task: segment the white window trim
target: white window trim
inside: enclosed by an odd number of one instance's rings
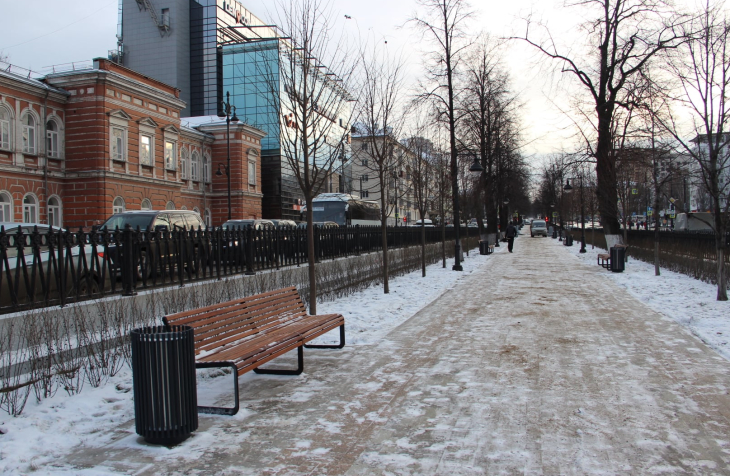
[[[203,183],[211,183],[211,161],[210,157],[205,153],[202,157],[202,162],[201,166],[203,174]]]
[[[143,166],[154,167],[155,162],[154,151],[154,135],[140,133],[139,138],[139,164]],[[147,160],[143,160],[143,139],[145,138],[149,139],[149,156]]]
[[[151,118],[144,118],[138,121],[139,126],[138,159],[139,166],[151,167],[154,171],[156,168],[156,131],[157,125]],[[146,136],[150,138],[150,152],[149,163],[142,163],[142,138]]]
[[[151,200],[146,198],[142,200],[140,207],[141,210],[151,210],[153,209]],[[145,208],[145,204],[147,203],[148,204],[148,208]]]
[[[51,195],[47,201],[47,219],[48,225],[52,226],[61,227],[63,222],[63,205],[61,200],[59,196],[55,195]],[[52,212],[55,208],[58,219],[58,223],[53,223],[51,217],[53,213]],[[54,199],[57,201],[58,205],[51,205],[50,202]]]
[[[189,179],[189,165],[191,158],[190,153],[187,148],[182,148],[180,152],[180,165],[181,179],[185,180]]]
[[[113,214],[120,213],[124,212],[126,209],[126,203],[123,197],[119,196],[118,196],[113,199],[112,204],[112,212]],[[116,204],[118,200],[121,201],[121,206]]]
[[[2,221],[11,222],[15,222],[14,217],[14,206],[12,194],[4,190],[0,190],[0,196],[3,196],[9,201],[5,202],[0,202],[0,206],[4,208],[3,213]],[[7,217],[5,215],[7,211]]]
[[[164,145],[164,151],[165,169],[171,171],[177,170],[177,156],[178,158],[177,149],[177,143],[174,141],[165,138]],[[170,157],[168,161],[167,151],[167,147],[168,143],[172,145],[172,149]]]
[[[249,191],[255,191],[257,184],[257,179],[256,174],[257,168],[257,164],[259,157],[258,152],[254,149],[249,149],[247,156],[248,160],[247,175],[248,175],[247,180],[249,188]],[[253,165],[253,174],[251,174],[251,169]]]
[[[38,155],[38,131],[39,119],[31,108],[23,111],[20,117],[22,153],[29,155]],[[27,131],[32,131],[32,140],[25,141],[25,135]],[[29,116],[33,119],[34,123],[33,127],[27,125],[26,123]]]
[[[7,116],[7,120],[0,120],[0,150],[12,151],[13,143],[13,128],[14,118],[13,109],[3,102],[0,102],[0,108],[6,112]],[[4,135],[2,134],[2,130],[3,124],[6,128],[6,134]],[[3,135],[7,140],[3,141]]]
[[[191,171],[190,175],[190,179],[195,182],[200,181],[200,173],[201,159],[201,155],[197,151],[193,151],[190,156],[190,169]]]
[[[46,122],[46,156],[50,158],[58,160],[63,159],[64,153],[64,131],[63,124],[59,117],[54,114],[47,117]],[[52,155],[51,151],[48,147],[48,139],[50,134],[56,134],[56,153]],[[50,131],[47,126],[48,123],[54,123],[56,127],[57,131]]]
[[[39,223],[39,199],[35,194],[31,193],[27,193],[23,196],[22,207],[22,214],[23,222],[30,223]],[[25,201],[27,197],[31,197],[35,202],[31,204],[26,204]],[[28,210],[32,209],[34,216],[28,216]]]
[[[109,112],[110,123],[109,128],[109,148],[110,168],[114,162],[123,162],[128,163],[129,153],[129,123],[130,117],[122,110]],[[122,144],[121,157],[113,155],[114,129],[119,129],[122,133]]]

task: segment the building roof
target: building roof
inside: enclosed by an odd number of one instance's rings
[[[32,87],[61,94],[65,96],[71,96],[68,92],[60,88],[53,87],[39,79],[31,78],[31,76],[34,72],[4,62],[0,62],[0,77],[10,80]]]

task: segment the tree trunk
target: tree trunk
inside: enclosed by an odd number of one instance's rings
[[[421,222],[421,251],[422,273],[422,277],[426,277],[426,257],[425,242],[426,244],[425,235],[425,225],[424,220],[422,217]],[[423,217],[423,213],[422,216]]]
[[[618,219],[618,198],[616,182],[615,158],[611,152],[612,146],[610,125],[613,109],[612,105],[604,103],[597,106],[598,120],[598,137],[596,149],[597,200],[608,248],[622,241],[621,229]]]
[[[725,272],[725,264],[724,259],[725,243],[727,231],[727,226],[722,215],[722,210],[720,209],[719,194],[715,194],[715,211],[714,215],[715,221],[715,234],[717,261],[717,301],[728,301],[727,290],[727,282]]]
[[[388,253],[387,230],[387,218],[381,218],[382,251],[383,265],[383,290],[384,294],[389,294],[389,264]],[[383,209],[383,214],[385,213],[385,209]]]
[[[308,264],[308,275],[310,287],[309,298],[309,311],[311,315],[316,315],[317,312],[316,307],[317,293],[316,284],[316,267],[313,219],[312,203],[312,198],[307,194],[305,198],[307,209],[307,242]]]

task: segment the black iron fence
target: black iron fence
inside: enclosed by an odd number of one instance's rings
[[[717,280],[717,251],[714,234],[706,232],[659,231],[659,255],[660,267],[685,274],[704,281],[716,284]],[[654,250],[655,236],[653,230],[627,230],[628,256],[650,263],[654,263]],[[606,245],[605,237],[602,228],[594,231],[587,229],[585,233],[587,246],[593,245],[605,249]],[[725,270],[730,279],[730,233],[726,237],[724,256]],[[575,240],[579,242],[581,235],[581,230],[574,227],[570,232]]]
[[[191,281],[214,279],[288,266],[297,266],[308,263],[307,229],[297,227],[268,230],[259,230],[249,227],[238,229],[215,228],[206,230],[148,231],[128,229],[111,231],[72,232],[61,230],[44,233],[0,229],[0,314],[33,308],[64,304],[116,294],[132,295],[140,290],[173,285],[182,286]],[[382,232],[380,227],[355,227],[314,228],[314,249],[316,261],[339,258],[382,250]],[[418,227],[389,227],[386,232],[389,249],[421,245],[422,228]],[[441,228],[427,227],[424,231],[426,244],[442,241]],[[446,240],[453,240],[455,229],[446,227]],[[462,236],[466,236],[467,229],[462,227]]]

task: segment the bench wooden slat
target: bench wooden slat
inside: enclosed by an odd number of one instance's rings
[[[179,325],[184,324],[178,321],[187,317],[196,315],[219,309],[224,306],[242,302],[246,302],[248,298],[244,297],[245,298],[236,299],[223,303],[215,304],[205,307],[181,312],[166,316],[166,320],[172,325],[174,320],[174,325]],[[258,294],[249,298],[251,298],[262,299],[272,295],[280,295],[295,292],[298,297],[298,292],[296,292],[296,287],[292,287],[294,286]]]
[[[258,353],[267,351],[267,342],[273,348],[278,344],[285,344],[291,341],[303,344],[315,337],[312,333],[323,334],[343,324],[344,318],[338,315],[329,315],[325,316],[306,316],[307,320],[267,331],[247,341],[223,347],[202,358],[206,361],[236,361],[247,358]]]
[[[253,315],[255,316],[248,315],[240,316],[237,320],[234,316],[221,322],[220,325],[209,324],[199,327],[199,334],[196,334],[196,341],[202,341],[206,340],[212,336],[218,336],[222,338],[231,333],[244,332],[253,330],[255,332],[256,328],[261,327],[272,321],[280,320],[282,316],[289,318],[307,314],[300,306],[286,306],[280,310],[274,309],[268,310],[267,314]]]

